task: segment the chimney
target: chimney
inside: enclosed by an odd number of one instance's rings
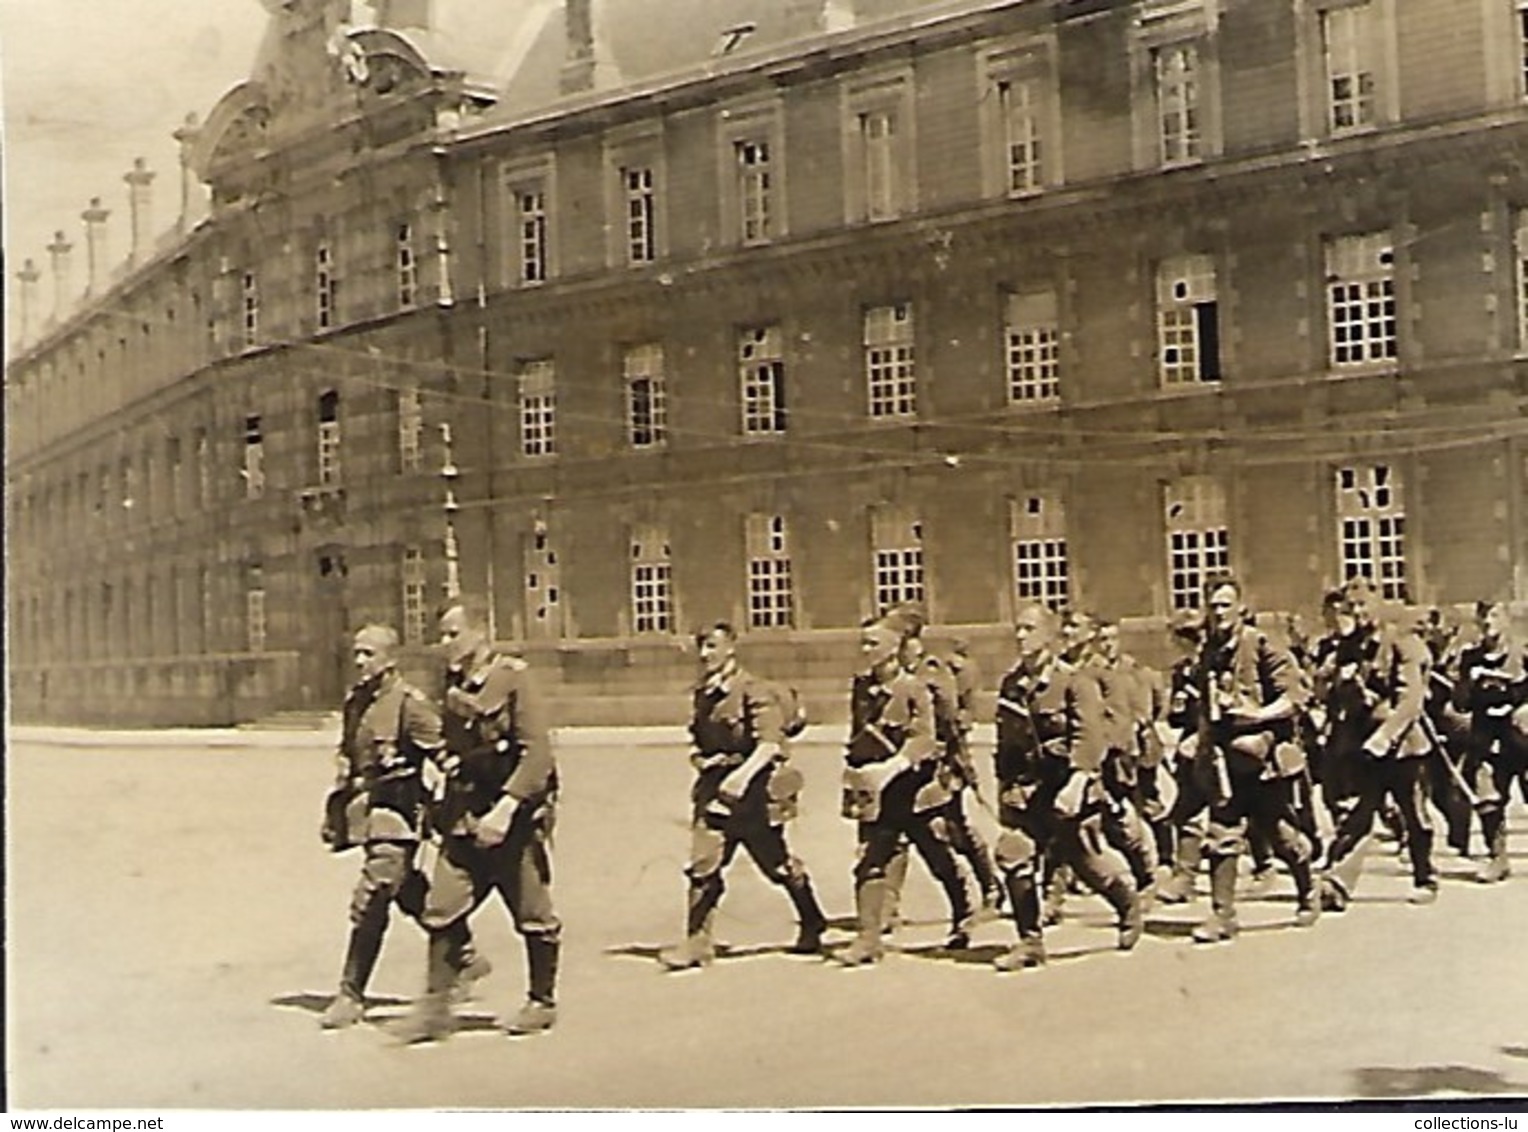
[[[54,240],[46,249],[50,255],[51,271],[54,287],[54,318],[62,319],[67,308],[69,297],[69,280],[71,265],[70,254],[73,246],[65,238],[62,230],[55,232]]]
[[[87,291],[93,292],[100,283],[105,263],[105,223],[110,214],[108,210],[102,207],[100,197],[92,197],[89,203],[89,207],[80,215],[85,224],[87,257]]]
[[[185,231],[190,225],[190,215],[198,179],[192,168],[192,152],[200,134],[200,128],[197,115],[193,112],[187,114],[182,126],[173,131],[172,136],[179,146],[180,186],[180,201],[176,224],[177,231]]]
[[[17,276],[20,285],[19,296],[19,337],[22,342],[28,341],[31,335],[32,321],[37,311],[38,285],[41,274],[34,261],[27,258]]]
[[[129,187],[129,198],[131,230],[131,242],[130,259],[136,262],[148,248],[148,230],[150,222],[151,185],[156,173],[147,169],[144,158],[140,157],[134,159],[133,169],[123,176]]]
[[[595,85],[595,57],[592,0],[564,0],[565,35],[566,39],[565,55],[560,76],[560,93],[566,95],[593,90]]]

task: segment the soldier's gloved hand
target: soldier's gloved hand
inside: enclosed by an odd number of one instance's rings
[[[512,795],[504,794],[491,809],[478,820],[474,835],[476,843],[482,848],[491,848],[503,842],[507,834],[520,801]]]
[[[1085,772],[1074,770],[1066,784],[1056,797],[1054,807],[1057,814],[1064,818],[1076,818],[1081,812],[1090,778]]]

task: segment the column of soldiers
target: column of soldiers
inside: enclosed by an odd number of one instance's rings
[[[1188,904],[1207,872],[1210,904],[1192,939],[1208,945],[1237,937],[1240,858],[1250,856],[1255,882],[1281,862],[1295,891],[1293,926],[1306,929],[1353,900],[1378,818],[1393,830],[1409,862],[1414,905],[1437,900],[1433,811],[1442,816],[1448,845],[1464,857],[1483,847],[1478,880],[1494,885],[1510,875],[1504,814],[1514,785],[1528,803],[1528,671],[1504,602],[1478,603],[1474,639],[1461,645],[1438,612],[1384,621],[1371,583],[1359,578],[1324,596],[1325,634],[1311,643],[1293,618],[1277,636],[1259,627],[1234,576],[1208,583],[1204,610],[1179,614],[1168,627],[1178,657],[1165,677],[1122,651],[1118,626],[1077,611],[1024,606],[1013,623],[1014,660],[995,689],[994,799],[986,797],[970,741],[980,675],[963,640],[944,658],[926,648],[920,612],[901,606],[862,625],[842,775],[842,816],[855,823],[854,937],[834,950],[811,876],[786,839],[804,782],[790,751],[806,720],[792,688],[754,675],[739,660],[737,631],[723,621],[696,635],[700,673],[692,694],[692,832],[684,939],[658,956],[672,972],[708,966],[718,954],[711,926],[738,848],[790,899],[799,927],[790,951],[860,967],[876,965],[896,924],[911,851],[916,850],[949,904],[948,951],[967,950],[974,927],[1007,912],[1017,938],[994,962],[1004,972],[1045,965],[1044,928],[1061,920],[1068,892],[1084,886],[1114,909],[1117,948],[1134,949],[1155,903]],[[492,967],[475,949],[467,920],[492,891],[499,894],[525,944],[527,1002],[503,1027],[511,1034],[545,1033],[555,1023],[560,924],[552,905],[550,842],[559,788],[547,722],[524,661],[491,648],[484,602],[464,596],[443,608],[439,626],[448,668],[439,708],[396,672],[397,633],[371,624],[353,640],[358,680],[349,695],[323,835],[333,848],[364,847],[339,990],[321,1019],[325,1029],[347,1029],[365,1016],[365,992],[395,904],[428,934],[426,987],[398,1032],[406,1042],[439,1040],[454,1030],[453,1008]]]

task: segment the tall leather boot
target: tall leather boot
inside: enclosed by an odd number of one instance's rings
[[[893,934],[901,924],[900,905],[902,892],[908,873],[911,849],[905,845],[892,858],[887,865],[885,877],[887,884],[882,922],[882,933],[886,935]]]
[[[1177,904],[1192,901],[1196,895],[1195,890],[1198,875],[1203,859],[1203,835],[1197,831],[1185,826],[1180,834],[1176,849],[1172,877],[1159,889],[1158,899],[1164,903]]]
[[[1507,840],[1504,813],[1498,810],[1482,813],[1482,828],[1488,851],[1488,857],[1477,873],[1477,879],[1482,883],[1498,883],[1505,880],[1510,874],[1510,865],[1507,855]]]
[[[709,965],[716,957],[711,928],[714,912],[722,893],[720,878],[709,877],[690,881],[685,942],[675,947],[667,948],[659,953],[659,960],[667,968],[674,971],[685,970]]]
[[[505,1027],[509,1034],[518,1036],[547,1032],[556,1022],[556,1007],[555,994],[560,948],[559,936],[554,932],[535,932],[524,935],[527,965],[527,1001]]]
[[[1046,959],[1043,941],[1042,914],[1039,891],[1032,871],[1010,871],[1005,874],[1005,883],[1012,916],[1018,935],[1018,941],[1014,948],[994,960],[994,966],[1003,972],[1041,966]]]
[[[810,876],[804,874],[787,882],[785,886],[797,915],[798,923],[798,936],[789,950],[793,954],[819,954],[822,949],[822,937],[827,927],[827,919],[816,896]]]
[[[1314,925],[1320,917],[1320,901],[1315,882],[1312,863],[1308,855],[1289,861],[1288,866],[1296,888],[1297,906],[1295,921],[1296,926],[1305,927]]]
[[[863,880],[856,888],[856,906],[858,922],[858,932],[855,939],[845,951],[838,956],[839,962],[847,966],[860,966],[874,964],[885,956],[881,939],[884,915],[889,901],[890,883],[884,878]]]
[[[1125,871],[1107,880],[1099,892],[1115,911],[1118,917],[1118,949],[1126,951],[1132,950],[1139,941],[1144,929],[1145,900],[1132,875]]]
[[[456,980],[464,945],[469,937],[464,920],[430,932],[427,953],[427,977],[425,993],[416,1001],[410,1013],[399,1026],[396,1032],[400,1041],[411,1044],[444,1040],[454,1032],[456,1024],[451,1008],[450,995]]]
[[[1193,941],[1203,943],[1229,941],[1237,934],[1238,928],[1235,911],[1235,891],[1238,863],[1237,855],[1209,854],[1212,906],[1211,916],[1193,931]]]
[[[390,901],[386,894],[374,895],[350,931],[338,995],[332,1000],[319,1022],[323,1029],[345,1029],[361,1021],[364,1013],[364,994],[378,959],[389,921]]]

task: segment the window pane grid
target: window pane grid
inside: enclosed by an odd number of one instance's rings
[[[420,467],[423,424],[422,402],[419,390],[414,387],[398,391],[398,438],[400,471],[415,471]]]
[[[772,183],[769,146],[763,141],[746,141],[736,144],[742,229],[742,238],[745,243],[765,243],[772,237],[771,192]]]
[[[258,284],[255,274],[246,272],[242,278],[242,310],[243,346],[252,347],[258,343],[260,310]]]
[[[623,374],[626,390],[627,433],[631,446],[640,448],[662,445],[666,440],[666,397],[663,350],[659,345],[646,345],[627,350],[623,357]]]
[[[875,597],[878,610],[883,613],[894,606],[904,603],[922,603],[924,598],[923,552],[920,546],[880,549],[875,550]]]
[[[1065,539],[1021,539],[1013,542],[1016,595],[1020,601],[1037,601],[1054,610],[1066,605],[1069,595],[1069,571]]]
[[[670,565],[666,562],[637,562],[633,564],[632,574],[634,625],[637,633],[669,632],[671,627]]]
[[[320,245],[315,252],[316,323],[320,329],[330,328],[334,324],[335,308],[335,284],[331,251],[327,245]]]
[[[793,594],[790,559],[786,557],[750,558],[749,565],[749,608],[750,628],[793,628]]]
[[[1034,82],[1001,82],[998,87],[1004,133],[1008,190],[1012,194],[1022,194],[1037,191],[1042,187],[1041,134]]]
[[[650,263],[656,260],[656,250],[654,224],[654,172],[648,168],[631,168],[623,171],[627,218],[627,248],[628,262],[632,264]]]
[[[1007,328],[1008,391],[1010,404],[1056,399],[1059,395],[1059,335],[1056,326],[1012,327]]]
[[[1333,365],[1358,365],[1395,359],[1398,355],[1398,329],[1394,283],[1394,256],[1387,234],[1350,237],[1334,241],[1328,248],[1328,291],[1330,306],[1331,357]]]
[[[403,309],[413,308],[417,300],[417,264],[413,243],[413,229],[411,224],[403,223],[397,227],[395,235],[395,262],[398,306]]]
[[[869,309],[865,317],[865,358],[870,416],[878,418],[917,415],[913,319],[911,306],[903,305]]]
[[[403,617],[404,641],[411,644],[419,644],[425,641],[427,608],[425,563],[422,549],[412,546],[404,549],[402,567]]]
[[[1375,76],[1368,60],[1368,38],[1371,33],[1372,14],[1365,4],[1323,12],[1329,96],[1330,124],[1334,132],[1362,128],[1375,123]]]
[[[894,114],[888,110],[878,110],[860,114],[860,125],[863,153],[867,219],[873,220],[889,219],[896,215],[895,143],[896,123]]]
[[[1406,578],[1405,523],[1404,505],[1399,484],[1388,464],[1339,468],[1337,474],[1339,547],[1343,580],[1365,577],[1375,584],[1384,600],[1409,601]]]
[[[556,455],[555,415],[555,370],[551,362],[535,362],[526,366],[520,380],[521,453],[529,458]]]
[[[1201,144],[1198,114],[1197,51],[1193,45],[1179,45],[1160,50],[1155,55],[1162,162],[1169,165],[1195,161],[1200,157]]]
[[[521,263],[520,268],[521,281],[527,283],[545,282],[547,275],[547,235],[548,231],[545,194],[540,188],[523,190],[516,194],[519,218]]]
[[[784,379],[783,337],[777,325],[747,330],[740,334],[738,347],[740,387],[743,419],[744,435],[778,434],[786,431],[787,423]]]

